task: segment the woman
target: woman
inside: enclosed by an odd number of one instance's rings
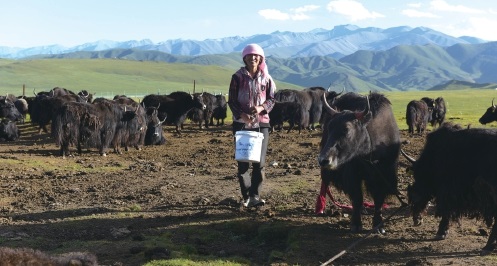
[[[238,170],[237,175],[239,180],[243,201],[243,206],[248,207],[252,207],[264,205],[265,201],[260,196],[263,181],[265,178],[265,161],[269,138],[269,113],[272,109],[274,105],[274,94],[276,90],[275,84],[272,78],[268,73],[263,49],[258,44],[249,44],[243,49],[242,56],[245,66],[240,68],[237,72],[232,75],[229,90],[228,104],[233,114],[233,134],[240,130],[248,130],[262,132],[264,136],[262,144],[260,163],[252,163],[252,173],[249,172],[250,162],[238,162]]]

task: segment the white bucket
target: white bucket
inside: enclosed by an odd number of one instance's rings
[[[261,154],[262,142],[264,138],[263,133],[254,131],[237,131],[235,134],[235,141],[236,145],[235,152],[235,160],[242,162],[256,162],[256,163],[260,162]]]

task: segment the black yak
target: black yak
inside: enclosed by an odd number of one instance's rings
[[[382,207],[387,196],[397,194],[397,169],[400,146],[400,133],[389,101],[384,95],[372,92],[367,97],[354,93],[347,93],[335,99],[332,107],[325,103],[325,107],[329,114],[329,119],[324,126],[318,161],[321,167],[322,189],[316,207],[316,212],[321,213],[325,207],[323,201],[326,191],[322,188],[328,187],[331,183],[348,195],[352,201],[353,211],[351,219],[351,231],[356,232],[362,230],[361,212],[363,205],[363,185],[372,196],[374,201],[374,208],[373,227],[377,227],[379,233],[384,233],[382,213]]]
[[[422,214],[429,202],[433,200],[435,204],[435,215],[441,218],[436,236],[437,239],[446,239],[449,227],[451,221],[457,221],[464,216],[471,218],[483,218],[487,225],[492,227],[487,243],[481,251],[482,255],[488,254],[495,249],[497,237],[497,189],[497,157],[493,156],[497,149],[497,131],[489,129],[475,128],[463,128],[457,124],[445,123],[434,131],[428,134],[425,145],[418,159],[414,159],[402,152],[407,159],[413,163],[412,169],[414,180],[413,184],[408,187],[408,196],[415,226],[422,223]]]

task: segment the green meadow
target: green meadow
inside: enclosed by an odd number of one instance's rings
[[[193,92],[194,87],[196,92],[205,91],[215,94],[227,92],[231,76],[237,69],[220,67],[178,63],[173,64],[153,61],[140,61],[113,59],[54,59],[14,60],[0,59],[0,92],[21,95],[25,86],[25,95],[29,96],[33,95],[33,91],[46,91],[56,87],[62,87],[77,92],[85,89],[99,97],[111,98],[116,95],[125,95],[138,98],[148,94],[166,94],[176,91],[188,91]],[[282,82],[278,84],[288,88],[301,88],[294,85]]]
[[[447,110],[446,117],[446,121],[450,121],[464,126],[479,127],[493,127],[497,126],[497,122],[489,124],[485,126],[481,125],[478,121],[479,119],[491,105],[493,98],[497,98],[497,90],[493,90],[487,89],[483,90],[467,89],[463,89],[459,90],[427,91],[392,92],[385,93],[392,103],[392,107],[400,129],[407,129],[407,126],[405,117],[406,107],[409,102],[414,99],[418,100],[424,97],[429,97],[434,98],[439,97],[443,97],[446,103]],[[497,104],[497,99],[495,103]]]
[[[396,118],[399,129],[404,130],[408,129],[406,122],[406,108],[408,103],[412,100],[419,100],[423,97],[428,97],[432,98],[443,97],[446,103],[447,111],[445,121],[448,121],[459,124],[465,127],[467,126],[476,127],[497,127],[497,122],[492,123],[485,125],[481,125],[478,121],[480,118],[492,104],[492,99],[496,97],[495,104],[497,104],[497,90],[487,90],[462,89],[460,90],[434,91],[420,91],[398,92],[383,92],[391,102],[393,111]],[[228,121],[232,118],[228,113]],[[431,129],[430,125],[427,129]]]
[[[140,61],[113,59],[46,59],[18,60],[0,59],[0,90],[2,94],[10,93],[16,95],[23,95],[23,85],[25,89],[25,95],[32,96],[33,92],[46,91],[58,86],[74,91],[87,90],[96,96],[109,98],[119,94],[125,95],[138,99],[148,94],[167,94],[177,90],[193,92],[195,87],[196,92],[205,91],[215,94],[227,92],[231,76],[237,69],[215,66],[209,66],[175,63],[176,64],[152,61]],[[405,109],[409,101],[427,96],[432,98],[441,97],[445,99],[447,106],[446,120],[458,123],[464,126],[483,127],[477,121],[491,104],[493,98],[497,97],[497,91],[493,88],[479,89],[459,87],[448,87],[443,90],[431,91],[383,92],[390,100],[400,128],[407,129],[405,118]],[[301,87],[276,80],[278,89],[301,89]],[[486,125],[491,128],[497,123]],[[228,121],[232,117],[228,113]]]

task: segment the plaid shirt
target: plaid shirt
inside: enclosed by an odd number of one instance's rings
[[[263,112],[259,113],[258,118],[258,123],[265,123],[269,124],[269,113],[272,109],[275,102],[274,95],[276,90],[276,86],[271,76],[269,75],[263,75],[260,70],[253,79],[245,68],[246,67],[242,67],[232,76],[229,89],[228,104],[233,114],[233,121],[236,122],[244,123],[241,118],[241,114],[244,113],[250,114],[250,107],[262,105],[265,108]]]

